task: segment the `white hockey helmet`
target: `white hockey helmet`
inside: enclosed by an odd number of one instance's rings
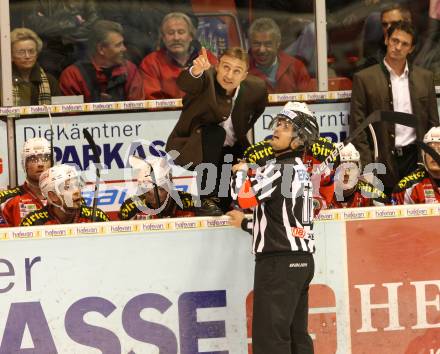
[[[438,170],[438,164],[434,161],[436,160],[430,159],[428,162],[426,156],[428,153],[424,150],[422,150],[422,154],[423,162],[425,166],[428,171],[434,178],[438,178],[440,177],[440,173]],[[433,143],[440,143],[440,127],[432,127],[425,135],[423,141],[425,143],[429,145],[429,144]],[[430,146],[439,153],[439,148],[438,144],[435,144],[438,146]]]
[[[162,187],[168,190],[172,182],[171,166],[169,164],[166,158],[162,157],[158,157],[150,156],[144,160],[134,156],[130,156],[129,162],[133,169],[136,170],[135,179],[137,180],[138,186],[142,191],[147,191],[153,189],[155,183],[158,187]]]
[[[352,143],[348,143],[350,144],[345,145],[343,149],[340,152],[340,159],[341,163],[344,162],[360,162],[360,155],[358,151]]]
[[[335,190],[350,190],[356,186],[358,182],[360,175],[361,170],[360,155],[358,151],[352,143],[348,143],[340,152],[340,165],[337,167],[334,179],[335,183]]]
[[[286,103],[283,108],[283,111],[296,111],[301,112],[305,114],[310,116],[314,116],[313,112],[310,110],[307,104],[303,102],[294,101],[290,101]]]
[[[434,142],[440,142],[440,127],[432,127],[425,135],[423,141],[424,143],[428,144]]]
[[[302,140],[304,144],[311,145],[319,139],[319,126],[316,119],[313,114],[305,103],[301,102],[288,102],[272,121],[268,129],[272,129],[276,126],[278,119],[287,119],[293,124],[294,128],[295,137],[298,136]]]
[[[50,191],[56,194],[59,198],[63,200],[65,204],[68,208],[74,208],[73,196],[75,192],[82,189],[84,183],[79,173],[73,166],[63,164],[52,167],[41,174],[39,182],[40,189],[44,197],[51,203],[58,207],[62,208],[62,205],[58,205],[52,202],[48,196]]]
[[[21,157],[22,165],[24,170],[26,171],[26,161],[29,157],[37,155],[46,154],[51,154],[51,149],[50,144],[48,140],[44,138],[40,138],[31,138],[26,141],[23,146]]]

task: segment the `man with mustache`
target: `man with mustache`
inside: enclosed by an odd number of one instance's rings
[[[65,69],[62,73],[60,79],[60,88],[64,95],[83,95],[86,102],[124,101],[127,100],[140,100],[144,98],[143,85],[142,78],[135,65],[123,57],[126,50],[124,43],[123,30],[121,25],[113,21],[100,20],[94,24],[90,33],[88,45],[90,53],[89,59],[82,61],[78,61]]]
[[[103,211],[98,208],[93,212],[93,209],[83,204],[83,200],[81,196],[81,191],[83,184],[82,180],[78,172],[73,166],[63,164],[52,167],[40,175],[39,185],[42,193],[47,200],[46,206],[29,214],[21,221],[20,226],[48,225],[78,223],[87,223],[92,222],[92,213],[95,217],[93,221],[98,222],[110,221],[108,217]]]
[[[179,98],[184,96],[184,92],[179,88],[176,82],[177,78],[181,72],[191,66],[194,59],[198,57],[200,48],[200,44],[196,38],[196,29],[191,20],[186,14],[178,12],[173,12],[168,14],[163,18],[160,29],[161,48],[145,57],[140,65],[140,70],[144,76],[145,94],[147,99],[158,99]],[[213,65],[217,63],[217,59],[211,52],[207,51],[209,62]]]

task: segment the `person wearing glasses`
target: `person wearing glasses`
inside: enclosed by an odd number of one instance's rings
[[[42,49],[42,42],[38,35],[33,31],[27,28],[17,28],[12,31],[10,36],[11,42],[12,73],[13,87],[13,106],[40,105],[51,104],[51,97],[61,95],[57,80],[40,66],[37,61],[38,56]]]
[[[431,128],[439,125],[439,117],[435,90],[432,72],[412,64],[407,59],[409,54],[414,50],[416,39],[413,26],[408,22],[403,21],[391,25],[388,30],[386,39],[387,51],[384,59],[378,64],[362,70],[354,75],[351,102],[350,123],[350,131],[354,131],[370,114],[377,110],[402,112],[414,115],[417,122],[416,128],[384,122],[373,123],[379,149],[378,161],[373,161],[373,142],[371,137],[365,130],[354,139],[353,143],[360,153],[363,167],[372,162],[376,162],[384,164],[386,168],[386,174],[380,174],[386,193],[390,193],[397,182],[414,170],[421,159],[415,140],[422,140],[425,133]]]
[[[281,39],[281,33],[279,27],[273,19],[269,18],[259,18],[252,23],[249,29],[250,49],[250,64],[249,73],[261,78],[266,82],[267,88],[269,93],[275,93],[298,92],[311,91],[316,88],[305,66],[302,61],[288,55],[280,49]]]
[[[1,211],[0,226],[19,226],[22,219],[29,213],[43,207],[46,203],[46,198],[44,198],[39,186],[39,181],[40,175],[51,167],[51,150],[49,141],[43,138],[31,138],[26,141],[23,147],[21,158],[23,169],[26,175],[26,179],[24,183],[18,187],[0,192],[0,209]]]

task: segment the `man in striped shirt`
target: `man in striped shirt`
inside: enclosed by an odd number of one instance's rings
[[[248,175],[248,165],[243,162],[233,166],[234,173],[231,183],[231,194],[241,208],[253,208],[253,220],[246,218],[242,212],[235,210],[228,213],[231,219],[231,224],[253,234],[253,251],[256,255],[254,290],[252,347],[254,354],[272,354],[313,353],[313,342],[307,330],[308,318],[308,289],[314,274],[314,265],[313,254],[315,250],[313,228],[313,199],[312,184],[307,169],[302,160],[306,149],[318,139],[319,129],[315,118],[305,103],[288,102],[272,122],[273,136],[270,143],[275,154],[275,159],[267,162],[265,166],[257,167],[255,173]]]

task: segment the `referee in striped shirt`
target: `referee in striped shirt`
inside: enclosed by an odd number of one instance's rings
[[[234,165],[231,185],[232,195],[242,209],[253,208],[253,221],[246,218],[242,212],[235,210],[228,213],[233,225],[253,234],[253,251],[256,256],[254,286],[252,337],[253,354],[308,354],[314,352],[312,339],[308,333],[308,289],[314,274],[314,250],[312,184],[307,169],[302,160],[305,150],[319,137],[319,129],[316,119],[305,103],[288,102],[272,122],[273,136],[270,142],[276,157],[250,174],[245,162]]]

